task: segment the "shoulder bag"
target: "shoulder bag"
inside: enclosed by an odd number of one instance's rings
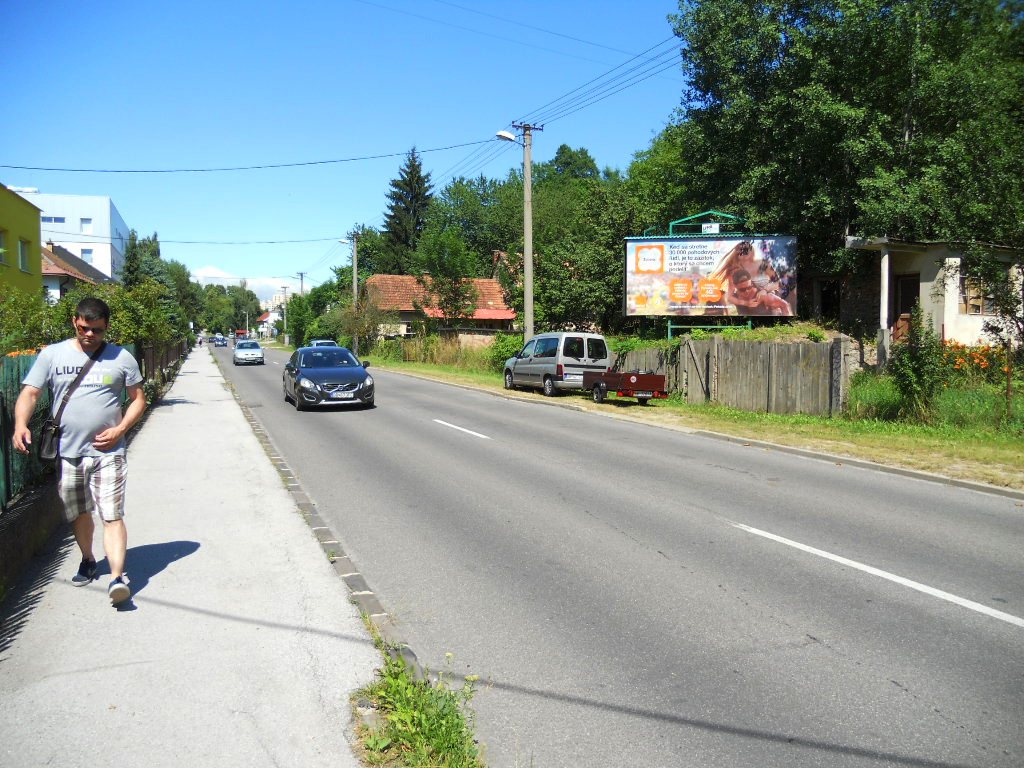
[[[60,447],[61,427],[60,423],[64,411],[73,392],[79,385],[105,349],[105,341],[88,360],[64,394],[59,408],[53,417],[45,419],[41,428],[39,442],[38,455],[41,460],[50,461],[55,460],[59,454]]]

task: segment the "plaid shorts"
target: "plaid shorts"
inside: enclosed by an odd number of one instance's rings
[[[65,519],[71,523],[81,515],[96,512],[104,522],[112,522],[122,519],[124,514],[127,474],[127,459],[122,453],[102,456],[90,456],[69,458],[61,457],[59,464],[58,494],[63,506]]]

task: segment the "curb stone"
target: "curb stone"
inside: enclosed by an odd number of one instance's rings
[[[279,475],[285,488],[317,540],[338,576],[345,582],[352,602],[385,643],[386,652],[393,658],[403,658],[414,680],[421,681],[429,679],[416,654],[400,636],[392,616],[388,613],[344,549],[339,536],[330,528],[319,514],[315,503],[307,494],[285,460],[273,444],[266,429],[255,414],[241,399],[229,380],[225,377],[225,384]],[[364,725],[373,729],[378,720],[376,710],[366,702],[366,707],[357,703],[355,710]],[[219,370],[221,361],[214,357]]]

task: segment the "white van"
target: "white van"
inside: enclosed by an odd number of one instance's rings
[[[549,397],[562,390],[581,390],[584,371],[608,371],[611,364],[609,350],[605,339],[601,334],[574,332],[553,332],[539,334],[527,341],[522,350],[504,363],[504,388],[528,387],[540,389]]]

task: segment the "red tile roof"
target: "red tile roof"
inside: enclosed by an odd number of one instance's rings
[[[378,274],[369,277],[366,284],[368,291],[380,308],[386,311],[416,311],[415,302],[423,303],[427,293],[415,276]],[[485,278],[475,278],[472,282],[477,291],[476,310],[472,318],[476,320],[514,320],[515,312],[506,306],[500,285],[497,280]],[[425,308],[426,315],[440,318],[441,314],[435,307]]]
[[[67,275],[81,281],[92,284],[111,281],[106,275],[94,267],[60,246],[56,246],[52,249],[46,246],[41,246],[42,266],[42,275]]]

